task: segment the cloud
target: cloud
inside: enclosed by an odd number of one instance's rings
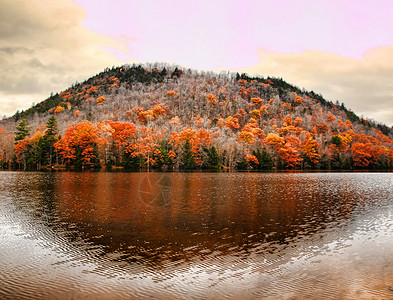
[[[81,25],[86,14],[83,9],[70,0],[19,0],[9,1],[2,1],[0,15],[0,115],[11,115],[18,109],[23,109],[29,107],[33,101],[37,102],[43,100],[53,92],[57,92],[65,89],[74,83],[85,79],[109,66],[116,65],[123,63],[113,52],[108,51],[102,47],[109,47],[116,50],[125,59],[130,59],[129,49],[124,41],[98,34],[88,30]]]
[[[328,100],[334,101],[338,100],[359,115],[379,121],[391,126],[393,125],[393,80],[393,45],[375,48],[366,52],[361,59],[350,58],[331,53],[316,51],[306,51],[299,53],[272,53],[259,49],[260,63],[238,71],[255,75],[281,77],[290,83],[300,87],[320,93]]]

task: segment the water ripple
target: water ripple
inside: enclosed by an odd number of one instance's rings
[[[299,298],[322,299],[393,298],[393,293],[390,289],[393,285],[393,197],[390,192],[393,181],[392,174],[378,174],[330,173],[322,174],[192,173],[188,174],[172,173],[32,173],[0,172],[0,298],[37,299],[63,299],[68,298],[105,299],[153,298],[205,299],[282,299]],[[160,202],[144,201],[138,194],[147,177],[151,186],[148,195],[155,195],[164,187],[169,197],[163,206]]]

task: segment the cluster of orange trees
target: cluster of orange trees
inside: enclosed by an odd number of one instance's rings
[[[60,137],[56,127],[56,119],[51,117],[46,126],[40,126],[33,135],[29,136],[26,118],[19,123],[17,135],[15,137],[15,154],[13,166],[17,168],[30,169],[38,169],[56,165],[62,165],[69,168],[82,169],[88,169],[105,167],[122,167],[126,169],[149,169],[153,168],[164,169],[189,169],[202,168],[219,169],[218,155],[214,147],[211,147],[211,134],[203,129],[197,130],[190,128],[168,134],[165,130],[159,130],[150,129],[145,126],[136,127],[133,123],[126,122],[104,121],[99,123],[83,122],[72,124],[65,130],[64,136]]]
[[[286,116],[281,127],[277,127],[275,131],[265,135],[252,115],[251,120],[241,128],[232,124],[238,124],[237,117],[227,118],[221,125],[222,130],[227,128],[236,134],[237,139],[230,145],[220,143],[222,131],[188,127],[179,128],[174,117],[172,131],[155,129],[145,126],[146,120],[142,118],[139,124],[107,120],[97,123],[85,121],[69,125],[63,136],[59,135],[55,117],[51,117],[46,125],[39,126],[34,134],[30,134],[25,118],[19,124],[15,135],[14,156],[11,167],[23,169],[41,169],[57,165],[77,169],[111,168],[116,167],[133,170],[147,169],[184,170],[206,169],[210,170],[225,169],[245,169],[260,170],[283,169],[391,169],[393,165],[393,157],[392,140],[375,129],[375,136],[368,136],[364,134],[357,134],[351,129],[332,135],[329,141],[321,139],[329,129],[324,126],[316,127],[314,132],[304,131],[301,127],[301,119],[292,120],[291,116]],[[162,109],[157,109],[158,116],[162,113]],[[156,105],[150,116],[154,117]],[[3,129],[0,134],[5,134]]]

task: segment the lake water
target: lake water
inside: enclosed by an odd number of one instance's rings
[[[0,172],[0,299],[259,299],[393,299],[393,173],[387,173],[196,173],[52,173]]]

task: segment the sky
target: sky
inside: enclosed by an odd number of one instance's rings
[[[76,82],[82,81],[100,72],[107,67],[146,62],[165,62],[202,70],[244,72],[253,75],[280,77],[292,84],[321,94],[328,100],[343,103],[356,114],[393,126],[393,0],[383,0],[200,0],[196,1],[174,0],[0,0],[0,117],[11,115],[45,99],[52,93],[60,92]]]

